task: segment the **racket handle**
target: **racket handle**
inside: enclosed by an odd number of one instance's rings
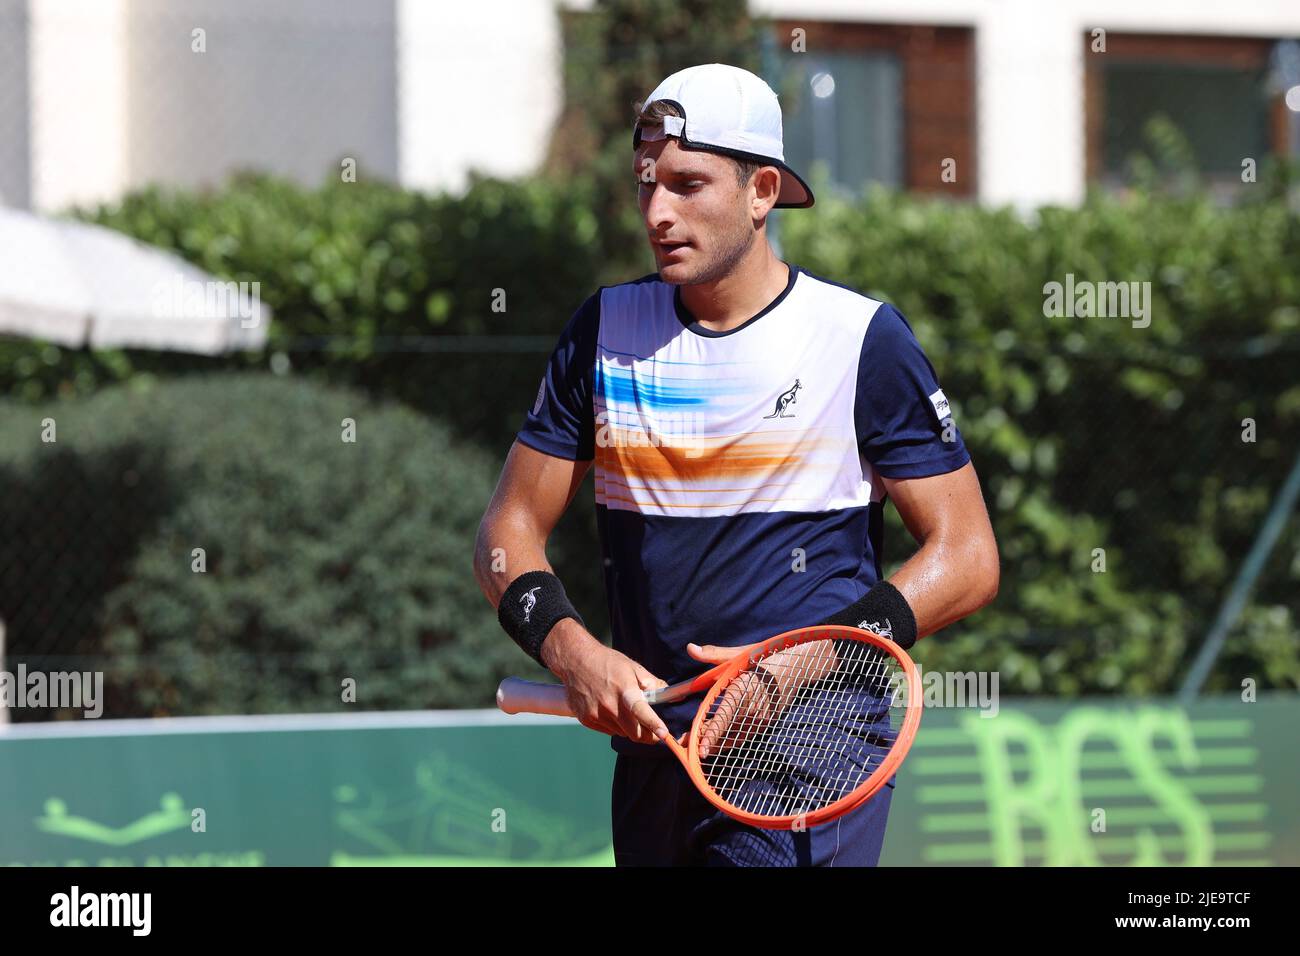
[[[538,683],[511,677],[503,680],[498,687],[496,698],[498,708],[507,714],[532,713],[568,717],[574,716],[567,703],[565,688],[561,685]]]

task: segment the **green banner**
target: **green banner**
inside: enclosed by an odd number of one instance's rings
[[[975,711],[927,710],[892,803],[883,863],[911,865],[1300,865],[1300,780],[1294,734],[1300,703],[1293,695],[1247,703],[1235,699],[1197,703],[1190,711],[1168,702],[1118,702],[1111,700],[1057,705],[1017,702],[987,719]]]
[[[610,865],[609,787],[613,758],[605,739],[566,721],[460,712],[79,722],[54,725],[18,725],[0,731],[0,865]],[[1198,702],[1189,712],[1167,701],[1004,702],[994,717],[969,709],[928,709],[894,795],[884,858],[885,865],[1300,865],[1300,779],[1293,734],[1300,717],[1300,699],[1288,697]]]

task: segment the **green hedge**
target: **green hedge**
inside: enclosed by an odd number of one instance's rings
[[[134,388],[110,388],[91,398],[32,408],[7,403],[0,421],[0,477],[7,491],[0,512],[3,615],[9,624],[9,659],[58,665],[74,653],[84,667],[103,667],[111,716],[487,706],[498,679],[533,667],[500,631],[470,572],[474,534],[496,474],[488,455],[452,440],[446,427],[400,407],[378,405],[355,393],[259,374],[224,374]],[[39,441],[40,420],[49,416],[57,425],[57,443]],[[356,705],[341,703],[342,680],[356,680]],[[342,441],[342,421],[356,421],[356,443]],[[196,547],[206,552],[206,572],[192,570]]]
[[[500,462],[534,397],[550,343],[575,309],[602,281],[617,281],[602,253],[588,185],[475,179],[463,198],[423,194],[380,183],[333,183],[313,190],[274,177],[250,174],[233,177],[223,190],[195,193],[154,187],[126,197],[118,204],[80,212],[83,217],[170,250],[228,281],[260,281],[262,298],[274,311],[267,353],[210,358],[143,351],[78,351],[35,342],[0,342],[0,389],[36,404],[55,395],[88,395],[107,384],[227,369],[265,368],[273,355],[303,377],[359,389],[377,399],[395,400],[444,422],[455,438],[482,448]],[[568,590],[595,629],[607,628],[603,586],[591,569],[600,567],[589,478],[580,505],[560,523],[549,555],[575,581]],[[501,346],[468,344],[465,336],[515,336]],[[505,292],[505,312],[491,311],[497,288]],[[470,604],[464,612],[483,613],[487,605]]]

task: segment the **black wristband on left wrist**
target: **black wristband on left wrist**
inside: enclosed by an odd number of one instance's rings
[[[886,580],[880,580],[862,598],[820,623],[858,627],[888,637],[905,650],[910,649],[917,641],[917,627],[914,614],[901,592]]]

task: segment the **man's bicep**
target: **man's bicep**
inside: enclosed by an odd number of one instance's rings
[[[904,524],[913,537],[922,542],[934,533],[961,530],[975,534],[992,533],[978,478],[972,463],[968,461],[964,466],[948,473],[916,478],[882,478],[884,489],[895,505]]]
[[[545,539],[554,528],[576,494],[592,464],[591,460],[572,460],[555,456],[537,450],[517,439],[510,450],[489,510],[493,514],[517,522],[528,522]]]

